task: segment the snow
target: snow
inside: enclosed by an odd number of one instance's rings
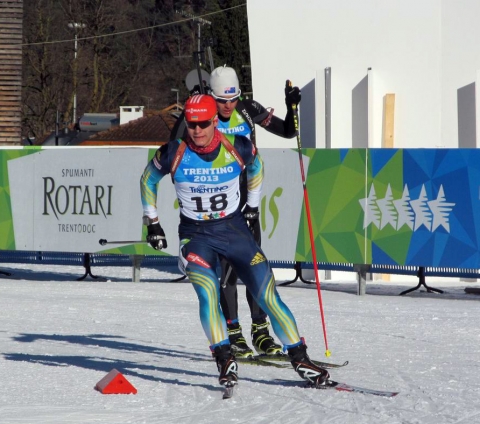
[[[92,280],[74,281],[83,274],[81,267],[11,264],[0,264],[0,270],[12,272],[12,277],[0,276],[0,350],[0,422],[5,423],[106,423],[310,423],[422,423],[480,423],[480,334],[478,327],[480,320],[479,296],[464,293],[465,286],[478,287],[476,283],[427,278],[427,285],[445,290],[444,295],[417,291],[404,296],[397,295],[417,283],[368,282],[366,296],[356,296],[356,282],[342,280],[321,283],[330,358],[324,358],[325,347],[315,286],[298,283],[277,289],[295,314],[302,335],[306,338],[311,358],[340,363],[349,360],[349,366],[331,372],[332,379],[364,387],[401,392],[397,397],[389,398],[330,390],[304,389],[294,370],[239,364],[240,382],[233,399],[222,400],[222,388],[218,386],[216,367],[209,354],[208,343],[200,326],[196,294],[188,281],[170,283],[171,279],[179,276],[142,268],[142,282],[133,284],[131,268],[93,268],[93,274],[106,277],[107,281]],[[135,395],[104,395],[93,388],[111,369],[118,369],[139,392]],[[240,315],[245,335],[249,334],[250,320],[243,285],[240,285]]]

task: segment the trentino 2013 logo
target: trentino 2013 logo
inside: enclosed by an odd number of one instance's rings
[[[372,224],[381,230],[389,225],[398,231],[405,225],[409,227],[412,231],[416,231],[423,226],[432,233],[442,226],[449,234],[450,230],[449,218],[455,204],[447,201],[442,184],[435,199],[430,200],[427,195],[425,185],[422,186],[418,199],[411,199],[409,189],[407,185],[404,186],[402,197],[394,200],[391,188],[389,183],[384,199],[378,199],[375,190],[373,183],[367,197],[359,200],[361,206],[364,212],[364,218],[363,229]]]

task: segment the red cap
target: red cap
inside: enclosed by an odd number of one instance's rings
[[[209,95],[200,94],[192,96],[186,101],[184,111],[185,109],[185,119],[190,122],[203,121],[207,121],[212,119],[217,113],[217,109],[215,100]]]

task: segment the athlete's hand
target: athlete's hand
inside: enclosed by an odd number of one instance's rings
[[[287,106],[287,107],[292,108],[294,104],[296,106],[300,103],[301,99],[301,91],[298,86],[293,87],[291,82],[290,80],[286,80],[285,93],[285,102]]]
[[[201,91],[201,86],[198,84],[196,84],[190,92],[189,91],[190,96],[202,94]],[[204,94],[211,94],[211,89],[208,85],[204,85]]]
[[[259,212],[258,207],[251,207],[247,204],[244,209],[243,211],[243,215],[247,222],[250,228],[254,228],[253,227],[257,222],[259,218]]]
[[[189,91],[190,96],[197,95],[201,94],[201,88],[199,84],[197,84],[197,86],[196,84],[190,92]]]
[[[164,231],[158,222],[146,226],[147,228],[148,234],[146,238],[147,242],[151,245],[151,247],[157,250],[161,250],[162,249],[167,248],[167,242]]]

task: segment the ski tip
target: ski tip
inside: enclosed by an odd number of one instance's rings
[[[390,398],[397,396],[399,392],[388,391],[364,388],[343,383],[331,380],[329,380],[326,387],[333,388],[338,391],[351,392],[355,392],[364,394],[368,394],[377,396]]]
[[[330,357],[331,356],[331,352],[327,349],[325,353],[326,358],[327,357]]]
[[[236,384],[231,382],[229,382],[224,386],[224,390],[222,398],[223,400],[228,399],[229,399],[233,396],[234,390],[234,388]]]
[[[229,392],[225,391],[222,397],[222,401],[223,400],[229,399],[233,397],[233,391],[231,390],[227,391]]]

